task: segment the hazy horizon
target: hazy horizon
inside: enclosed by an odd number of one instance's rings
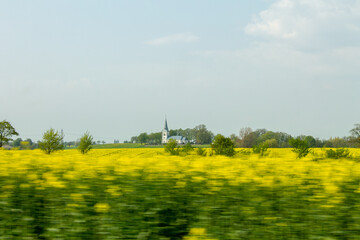
[[[360,123],[360,113],[356,108],[360,100],[360,61],[360,0],[313,0],[205,1],[130,1],[47,1],[41,0],[29,1],[0,1],[0,83],[2,87],[0,110],[0,121],[7,120],[13,125],[23,139],[40,140],[44,131],[51,127],[58,130],[64,129],[65,140],[76,140],[87,130],[98,140],[110,142],[117,138],[121,142],[143,132],[158,132],[162,130],[166,114],[170,129],[191,128],[204,123],[211,132],[227,135],[238,134],[242,127],[261,128],[288,133],[295,136],[302,134],[322,138],[348,136],[355,123]]]

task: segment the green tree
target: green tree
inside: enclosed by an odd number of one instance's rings
[[[160,132],[155,132],[157,133],[152,133],[148,134],[148,143],[151,144],[156,145],[160,145],[161,143],[162,137],[162,133]]]
[[[179,153],[179,148],[178,150],[177,145],[178,145],[175,139],[170,139],[164,147],[165,151],[166,152],[170,153],[172,155],[178,155]]]
[[[12,137],[14,135],[19,135],[16,131],[14,127],[7,121],[3,120],[5,121],[0,122],[0,147],[4,146],[2,145],[12,140],[11,136]]]
[[[355,124],[355,127],[354,128],[350,130],[350,134],[351,132],[353,142],[354,142],[358,145],[360,145],[360,124]]]
[[[269,139],[265,141],[264,140],[264,144],[268,145],[269,148],[277,148],[279,147],[278,143],[276,139]]]
[[[338,148],[335,150],[332,149],[326,150],[326,157],[329,158],[337,159],[342,158],[350,158],[350,151],[348,149],[342,148]]]
[[[257,144],[256,143],[257,137],[255,132],[253,132],[251,128],[247,127],[243,128],[242,128],[239,133],[239,139],[238,147],[249,148],[250,148]]]
[[[197,155],[202,156],[206,156],[206,150],[203,148],[197,148],[196,153]]]
[[[310,151],[310,148],[306,140],[302,140],[299,138],[292,138],[289,140],[289,144],[293,147],[293,152],[297,153],[297,158],[302,158],[307,156]]]
[[[78,150],[83,154],[84,154],[91,150],[92,148],[93,137],[91,136],[89,132],[87,132],[80,138],[79,147],[78,145]]]
[[[214,135],[211,131],[207,130],[206,126],[202,124],[200,125],[199,125],[194,128],[196,143],[201,144],[210,144],[212,142]]]
[[[233,142],[230,138],[227,138],[220,134],[216,135],[212,144],[211,143],[211,147],[215,152],[215,154],[220,155],[232,156],[235,155],[236,152],[234,148],[235,148],[235,146]]]
[[[269,146],[269,145],[266,141],[264,142],[263,142],[253,146],[253,153],[259,154],[261,156],[265,156],[268,150]]]
[[[347,139],[338,137],[334,137],[336,138],[331,138],[326,141],[324,147],[328,147],[333,148],[331,147],[338,148],[343,148],[348,146],[348,142]]]
[[[22,138],[18,138],[16,139],[12,142],[12,146],[15,147],[20,147],[22,140],[23,142]]]
[[[138,137],[137,136],[133,136],[132,138],[131,136],[130,142],[133,143],[138,143]]]
[[[147,143],[149,139],[149,138],[148,134],[144,132],[145,133],[141,133],[137,138],[138,142],[141,143]]]
[[[232,134],[231,133],[230,138],[233,142],[235,146],[236,146],[240,144],[240,140],[239,137],[234,134]]]
[[[46,131],[43,135],[42,141],[38,143],[41,150],[43,150],[46,154],[50,154],[50,153],[55,151],[64,149],[63,140],[64,136],[59,133],[60,132],[53,130],[55,129],[50,128],[50,129]]]
[[[309,147],[316,147],[316,139],[312,136],[307,136],[303,139],[308,143]]]
[[[183,152],[188,153],[192,151],[193,151],[194,148],[192,146],[190,142],[189,142],[185,144],[182,149]]]

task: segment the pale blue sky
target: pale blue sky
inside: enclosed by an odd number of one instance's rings
[[[215,133],[236,134],[242,127],[261,128],[289,133],[293,135],[306,134],[324,138],[347,135],[353,124],[360,122],[358,107],[360,100],[360,0],[316,0],[172,1],[167,0],[159,1],[28,1],[0,1],[0,77],[1,91],[0,118],[10,121],[23,138],[40,139],[43,132],[50,127],[64,130],[67,140],[75,139],[88,129],[96,139],[111,142],[115,139],[126,140],[139,133],[161,131],[166,114],[170,128],[186,128],[204,124]]]

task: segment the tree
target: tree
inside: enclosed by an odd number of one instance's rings
[[[29,142],[30,145],[33,145],[33,141],[29,138],[28,137],[25,141]]]
[[[212,144],[211,143],[211,147],[215,152],[215,154],[220,155],[231,156],[235,155],[236,152],[234,148],[235,148],[235,146],[233,142],[230,138],[227,138],[220,134],[216,135]]]
[[[355,124],[355,127],[354,128],[350,130],[351,135],[352,135],[353,142],[357,143],[355,144],[360,144],[360,124]]]
[[[237,145],[241,142],[240,141],[239,137],[234,134],[232,134],[231,133],[230,138],[236,146]]]
[[[132,138],[131,136],[130,142],[133,143],[137,143],[138,141],[138,137],[137,136],[133,136]]]
[[[42,141],[38,143],[41,150],[43,150],[46,154],[50,154],[50,153],[55,151],[64,149],[63,140],[64,136],[59,133],[60,132],[53,130],[55,129],[50,128],[50,129],[46,131],[43,135]]]
[[[92,146],[93,137],[88,133],[90,132],[86,132],[80,139],[79,146],[78,145],[78,150],[83,154],[84,154],[91,150],[92,148],[91,144]]]
[[[335,148],[343,148],[348,146],[348,142],[345,138],[335,137],[336,138],[331,138],[326,141],[324,145],[324,147],[330,148],[334,147]]]
[[[316,147],[316,139],[312,136],[307,136],[303,139],[308,143],[309,147],[314,148],[312,147]]]
[[[240,138],[239,145],[237,146],[245,148],[250,148],[256,145],[256,141],[257,137],[256,138],[256,133],[252,131],[252,129],[248,127],[244,128],[242,128],[239,133],[239,140]]]
[[[194,142],[195,140],[195,133],[194,129],[186,128],[188,129],[183,130],[183,133],[182,131],[181,136],[186,137],[189,141]]]
[[[293,147],[293,152],[297,153],[297,158],[299,158],[306,157],[310,150],[309,146],[306,140],[301,140],[300,138],[296,138],[296,139],[293,138],[289,140],[289,144]]]
[[[194,148],[192,146],[190,142],[186,143],[184,147],[182,149],[183,152],[187,153],[191,152]]]
[[[179,153],[179,149],[177,148],[177,144],[176,140],[172,139],[170,139],[167,143],[164,148],[165,148],[165,152],[169,152],[172,155],[178,155]]]
[[[16,131],[14,127],[7,121],[3,120],[5,121],[0,122],[0,147],[4,146],[2,145],[8,142],[13,139],[11,137],[14,135],[18,136],[19,135]]]
[[[156,145],[160,145],[161,143],[162,137],[162,133],[160,132],[155,132],[157,133],[152,133],[148,134],[148,143],[151,144]]]
[[[141,133],[137,138],[138,142],[143,143],[147,143],[149,138],[147,133],[143,132],[145,133]]]
[[[269,139],[263,142],[265,144],[270,148],[277,148],[279,147],[278,143],[276,139]]]
[[[338,148],[335,150],[332,149],[326,150],[326,157],[329,158],[337,159],[342,158],[348,158],[352,157],[350,155],[350,151],[348,149],[342,148]]]
[[[265,156],[267,153],[269,146],[269,145],[266,141],[264,142],[257,144],[259,145],[254,145],[253,148],[253,153],[259,154],[261,156]]]
[[[20,147],[22,140],[23,142],[22,138],[18,138],[16,139],[12,142],[12,146],[15,147]]]
[[[212,142],[214,135],[211,131],[207,130],[206,126],[202,124],[200,125],[199,125],[194,128],[196,143],[201,144],[210,144]]]

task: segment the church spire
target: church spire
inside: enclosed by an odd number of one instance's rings
[[[169,131],[168,129],[167,118],[165,116],[165,123],[164,130]]]

